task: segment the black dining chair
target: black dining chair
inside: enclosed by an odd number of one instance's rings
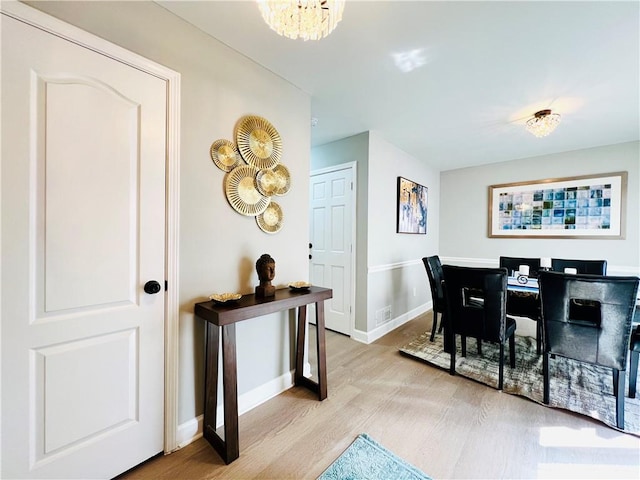
[[[578,274],[606,275],[607,265],[607,260],[594,260],[562,259],[552,258],[551,261],[552,266],[551,269],[556,272],[564,272],[564,268],[575,268]]]
[[[509,275],[513,272],[518,272],[520,265],[525,265],[529,266],[529,277],[533,278],[537,278],[540,267],[540,258],[515,257],[499,256],[499,268],[507,268]]]
[[[640,354],[640,325],[636,325],[632,332],[631,337],[629,351],[630,349],[630,361],[629,384],[629,398],[636,398],[636,387]]]
[[[450,340],[449,351],[451,356],[450,365],[450,374],[455,376],[456,334],[461,336],[462,357],[466,356],[466,337],[477,338],[479,344],[484,341],[498,343],[500,348],[498,390],[502,390],[504,374],[504,345],[509,340],[510,366],[515,367],[515,336],[516,325],[515,320],[506,315],[507,281],[507,269],[461,267],[443,264],[444,287],[447,311],[447,320],[445,324],[445,337]]]
[[[430,341],[433,342],[435,338],[436,330],[440,333],[443,328],[443,316],[445,312],[445,303],[444,292],[442,282],[443,282],[442,265],[438,255],[423,257],[422,260],[426,270],[430,286],[433,305],[433,320]],[[438,330],[438,314],[440,314],[440,326]]]
[[[543,373],[544,389],[543,402],[548,405],[550,392],[549,366],[550,356],[559,356],[609,368],[613,370],[613,392],[616,399],[616,421],[618,428],[624,429],[624,394],[626,365],[630,339],[632,320],[640,279],[636,277],[612,277],[583,274],[568,274],[557,272],[541,272],[539,278],[544,334]],[[597,317],[591,313],[586,316],[574,307],[576,302],[588,302],[597,306]]]
[[[542,345],[542,324],[540,316],[540,302],[538,293],[529,292],[508,291],[507,300],[507,314],[522,317],[528,318],[536,322],[536,350],[538,355],[541,355]],[[537,278],[540,270],[540,258],[510,257],[501,256],[499,259],[499,267],[507,269],[509,273],[518,271],[520,265],[528,265],[530,270],[529,277],[533,278]]]
[[[552,258],[552,270],[558,272],[564,272],[564,268],[575,268],[578,274],[606,275],[607,265],[607,260],[591,260],[569,259],[560,259]],[[584,311],[581,315],[586,317],[590,316],[597,316],[597,305],[594,309],[594,305],[590,302],[577,300],[573,300],[573,308]]]

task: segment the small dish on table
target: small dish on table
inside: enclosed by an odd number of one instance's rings
[[[296,291],[307,291],[310,289],[311,285],[310,283],[303,281],[296,281],[298,282],[293,282],[288,285],[291,290]]]
[[[209,296],[209,299],[212,300],[216,303],[223,303],[234,302],[240,299],[243,296],[239,293],[222,293],[220,294],[213,294]]]

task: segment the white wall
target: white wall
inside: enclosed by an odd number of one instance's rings
[[[441,191],[440,256],[449,262],[496,265],[500,256],[546,257],[608,260],[608,274],[640,275],[640,141],[593,148],[456,170],[441,172]],[[625,239],[553,239],[489,238],[487,234],[488,210],[488,185],[523,181],[604,173],[619,171],[628,171],[626,230]]]
[[[310,136],[310,98],[300,90],[178,18],[153,2],[28,2],[33,6],[181,73],[181,114],[180,283],[180,304],[179,423],[193,422],[203,412],[203,323],[193,317],[193,305],[214,292],[251,292],[258,282],[254,262],[263,253],[270,253],[276,261],[275,284],[284,286],[290,281],[308,279],[308,191]],[[259,230],[254,218],[240,215],[229,206],[223,191],[224,173],[215,166],[209,156],[209,147],[214,140],[223,138],[232,140],[235,122],[247,113],[266,117],[278,130],[283,140],[282,162],[291,171],[292,187],[288,194],[277,199],[284,212],[284,227],[278,234],[268,235]],[[240,323],[237,328],[238,390],[241,397],[288,374],[293,367],[291,349],[293,324],[288,314],[283,313]]]

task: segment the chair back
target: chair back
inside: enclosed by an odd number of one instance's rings
[[[607,264],[607,260],[583,260],[561,259],[552,258],[552,270],[556,272],[564,272],[564,268],[575,268],[579,274],[606,275]]]
[[[501,256],[499,259],[499,268],[506,268],[509,274],[513,271],[518,271],[520,265],[525,265],[529,266],[530,271],[528,276],[532,278],[537,278],[540,267],[540,258],[513,257],[509,257]]]
[[[507,270],[503,268],[474,268],[443,265],[445,296],[446,300],[448,320],[446,328],[451,328],[452,333],[494,342],[502,342],[507,338],[506,331],[506,314]]]
[[[539,281],[542,311],[545,352],[619,370],[625,370],[633,314],[640,280],[636,277],[614,277],[575,274],[566,274],[558,272],[540,272]]]
[[[435,312],[444,313],[445,309],[445,303],[444,292],[442,283],[443,281],[442,265],[438,255],[433,255],[435,256],[423,257],[422,260],[426,270],[429,281],[433,304],[433,309]]]

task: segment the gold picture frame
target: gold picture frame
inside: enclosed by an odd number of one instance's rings
[[[488,237],[493,238],[574,238],[625,239],[625,224],[627,181],[628,171],[608,173],[491,185],[489,186]]]

